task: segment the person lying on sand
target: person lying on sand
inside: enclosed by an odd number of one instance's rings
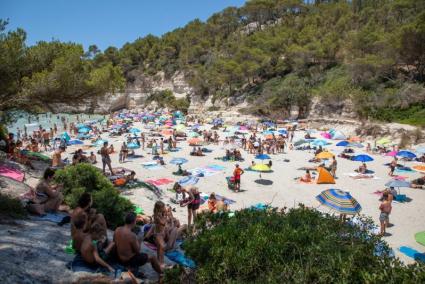
[[[162,270],[156,257],[150,256],[144,253],[141,253],[141,243],[143,239],[135,234],[133,230],[136,225],[136,213],[131,212],[126,215],[125,220],[125,224],[122,226],[117,228],[114,233],[114,240],[116,248],[118,262],[122,265],[129,268],[133,272],[137,272],[138,268],[144,265],[148,262],[150,262],[153,269],[162,277]]]
[[[312,182],[312,177],[310,173],[310,170],[307,169],[305,175],[302,177],[300,179],[301,182],[305,182],[307,183]]]
[[[423,177],[412,180],[411,183],[410,187],[412,188],[425,189],[425,176],[423,176]]]

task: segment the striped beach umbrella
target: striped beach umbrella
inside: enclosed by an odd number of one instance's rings
[[[336,211],[341,214],[348,214],[355,215],[361,211],[361,207],[359,203],[352,197],[350,193],[337,189],[328,189],[319,194],[316,198],[321,204],[326,206]]]

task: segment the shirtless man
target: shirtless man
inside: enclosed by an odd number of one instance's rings
[[[139,267],[145,265],[149,260],[154,270],[162,277],[162,270],[160,266],[156,257],[145,254],[140,252],[141,246],[142,238],[138,238],[138,236],[134,233],[132,231],[136,224],[136,213],[131,212],[126,215],[125,220],[125,225],[116,229],[114,235],[114,240],[116,247],[117,256],[118,260],[123,266],[128,267],[136,271]]]
[[[52,156],[52,168],[60,168],[65,166],[65,163],[62,161],[61,156],[62,153],[65,152],[65,147],[62,146],[58,148],[60,149],[55,150],[55,151]]]
[[[100,151],[100,153],[102,158],[103,170],[104,175],[105,173],[105,168],[107,164],[112,176],[113,174],[113,172],[111,164],[111,160],[109,154],[108,142],[104,142],[104,144]]]
[[[103,235],[103,230],[99,224],[93,224],[90,229],[90,233],[86,235],[81,245],[81,255],[86,263],[94,268],[98,268],[100,266],[106,268],[111,272],[114,272],[114,269],[107,263],[105,259],[115,245],[112,241],[105,250],[101,249],[98,243],[102,241]],[[99,254],[99,250],[101,250],[102,254]]]
[[[48,132],[44,129],[43,130],[42,135],[44,150],[47,151],[47,147],[51,148],[50,147],[50,133]]]

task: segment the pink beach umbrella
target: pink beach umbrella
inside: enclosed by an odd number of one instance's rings
[[[331,137],[332,137],[330,133],[324,132],[320,134],[322,135],[321,136],[326,139],[331,139]]]
[[[397,151],[392,151],[387,153],[386,152],[385,156],[389,156],[394,157],[397,155]]]

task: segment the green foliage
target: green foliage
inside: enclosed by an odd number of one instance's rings
[[[370,219],[363,220],[364,228],[356,227],[340,222],[338,218],[322,214],[317,211],[301,206],[286,213],[275,209],[265,211],[249,210],[236,211],[234,216],[229,218],[227,214],[202,214],[197,222],[197,235],[186,241],[184,245],[187,255],[197,263],[196,277],[198,283],[354,283],[402,283],[407,279],[413,283],[425,282],[425,267],[417,265],[407,266],[389,256],[390,247],[377,236],[372,235],[365,229],[371,225]],[[374,255],[375,249],[379,245],[382,249],[381,257]]]
[[[26,216],[27,216],[27,212],[23,206],[19,199],[14,198],[6,194],[4,194],[0,193],[0,217],[7,217],[16,219],[17,218],[22,218]]]
[[[173,110],[179,110],[185,113],[187,113],[187,111],[190,105],[190,99],[189,97],[176,99],[176,98],[171,90],[166,90],[162,91],[158,91],[150,95],[148,99],[147,100],[148,103],[153,101],[157,102],[160,107],[167,107],[172,109]]]
[[[93,197],[93,207],[97,209],[98,212],[104,215],[109,227],[114,228],[123,223],[124,214],[133,210],[134,205],[128,200],[120,196],[118,191],[114,187],[112,183],[102,174],[100,170],[88,164],[82,163],[75,166],[69,166],[62,170],[58,170],[55,175],[56,182],[64,184],[64,191],[65,201],[71,208],[75,208],[82,193],[87,192],[91,193]]]

